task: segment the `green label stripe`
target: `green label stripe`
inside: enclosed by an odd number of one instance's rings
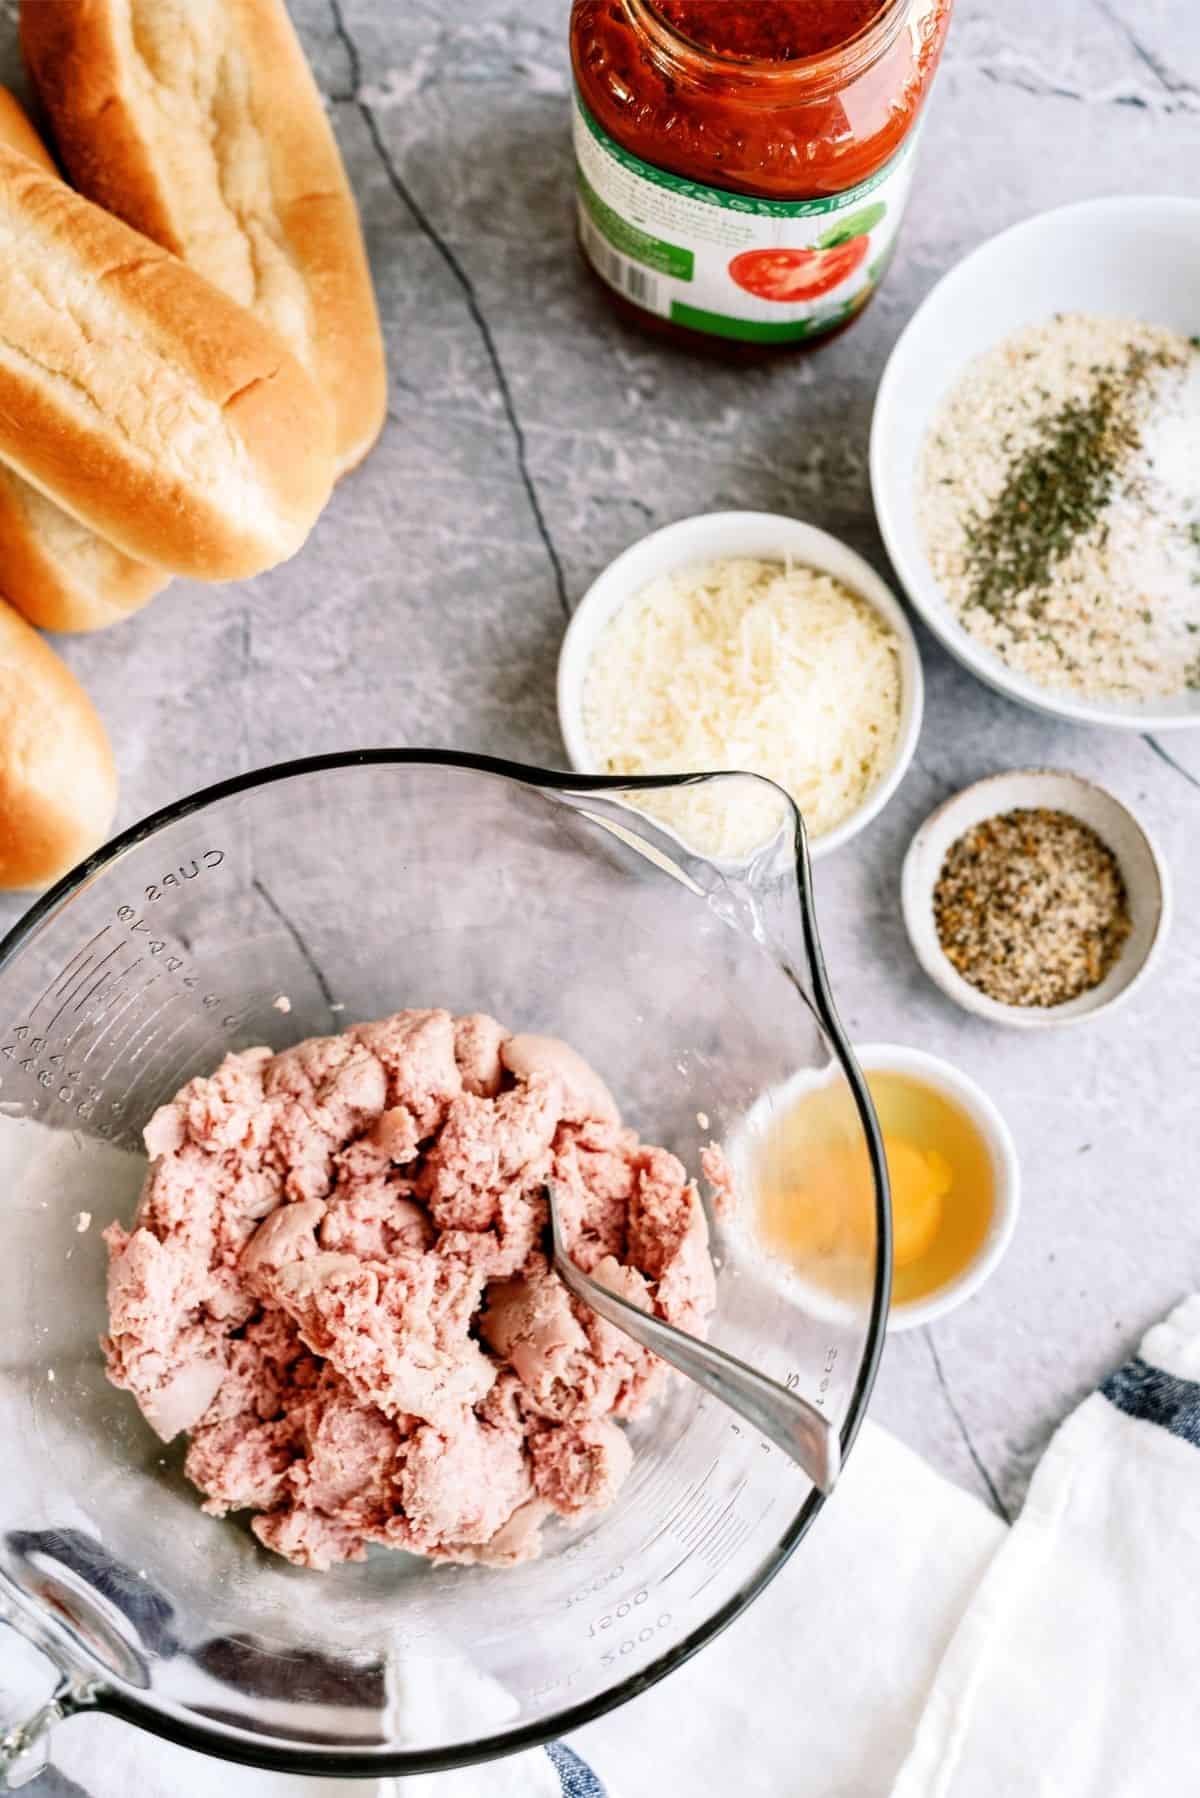
[[[775,322],[752,321],[696,308],[677,301],[672,301],[671,321],[698,331],[730,339],[768,344],[793,342],[822,333],[842,323],[847,314],[841,310],[831,316]]]
[[[682,178],[641,160],[614,141],[600,126],[576,92],[576,105],[587,128],[607,155],[638,177],[664,189],[722,210],[767,217],[795,219],[825,215],[855,204],[869,195],[893,174],[911,151],[917,133],[910,133],[895,155],[880,169],[856,187],[831,196],[794,202],[778,201],[735,193]]]
[[[580,195],[597,228],[618,251],[656,271],[686,282],[692,281],[694,273],[694,255],[692,251],[651,236],[625,220],[602,199],[591,186],[582,170],[578,168],[577,177]]]

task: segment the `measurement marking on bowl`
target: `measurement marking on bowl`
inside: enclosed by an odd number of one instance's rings
[[[58,1009],[44,1027],[44,1034],[48,1036],[54,1031],[63,1013],[71,1003],[78,993],[79,987],[74,987],[66,995],[63,999]],[[68,1047],[73,1039],[73,1035],[77,1033],[80,1026],[76,1025],[64,1043],[64,1047]],[[86,1000],[91,994],[87,994],[84,999],[75,1005],[75,1012],[79,1012]],[[103,985],[107,976],[102,975],[98,985]],[[94,969],[90,969],[89,972],[94,972]],[[119,949],[123,945],[117,945]],[[118,978],[124,978],[123,974]],[[83,1020],[84,1023],[89,1020]]]
[[[82,997],[78,999],[74,1007],[75,1012],[79,1012],[96,993],[111,979],[111,969],[100,975],[94,983]]]
[[[698,1588],[689,1595],[687,1602],[692,1603],[698,1598],[726,1564],[733,1553],[750,1536],[755,1533],[775,1506],[776,1501],[772,1499],[752,1524],[742,1520],[743,1529],[728,1545],[725,1551]]]
[[[667,1531],[673,1528],[691,1505],[698,1501],[708,1481],[719,1464],[719,1458],[714,1460],[700,1479],[688,1488],[667,1518],[638,1549],[639,1554],[644,1552]]]
[[[676,1518],[671,1533],[680,1542],[687,1543],[693,1540],[698,1530],[702,1531],[715,1512],[719,1500],[703,1493],[697,1493],[681,1515]]]
[[[696,1543],[703,1535],[716,1513],[718,1501],[710,1496],[706,1496],[697,1510],[689,1518],[686,1527],[679,1529],[675,1532],[680,1542],[688,1545],[690,1549],[694,1549]]]
[[[622,1575],[625,1570],[624,1563],[619,1563],[604,1572],[596,1575],[592,1580],[572,1594],[568,1595],[565,1601],[565,1608],[570,1609],[579,1603],[584,1602],[596,1595],[614,1580]]]
[[[678,1564],[675,1568],[671,1568],[671,1573],[666,1573],[668,1580],[672,1573],[677,1573],[697,1559],[701,1561],[705,1562],[705,1566],[712,1566],[711,1558],[707,1553],[703,1553],[701,1544],[696,1544],[689,1555],[685,1555],[685,1559]],[[659,1583],[666,1585],[666,1578]],[[707,1584],[707,1579],[704,1583]]]
[[[95,973],[112,961],[126,946],[123,941],[118,941],[99,961],[95,962],[89,971]],[[118,977],[123,977],[122,971],[118,969]],[[78,986],[73,990],[78,991]]]
[[[693,1558],[694,1549],[689,1547],[682,1556],[659,1580],[659,1585],[663,1586]]]
[[[78,992],[92,969],[93,957],[89,954],[83,962],[53,995],[62,1001],[44,1029],[47,1032],[52,1031],[64,1011]]]
[[[0,1042],[0,1058],[13,1062],[27,1080],[85,1123],[93,1119],[106,1094],[102,1084],[119,1062],[138,1062],[134,1083],[109,1108],[120,1114],[144,1072],[145,1055],[160,1036],[165,1005],[122,1043],[118,1022],[162,976],[159,969],[137,990],[130,993],[127,982],[145,960],[140,954],[125,967],[112,961],[121,950],[134,948],[122,940],[96,963],[90,952],[74,957],[71,972],[43,993],[41,1004],[51,992],[63,997],[55,1013],[42,1029],[27,1021],[12,1027],[9,1042]],[[106,1037],[113,1056],[104,1074],[96,1072],[99,1046]],[[119,1130],[115,1120],[97,1120],[92,1127],[100,1136],[111,1140]],[[35,1115],[42,1112],[48,1101],[35,1094],[21,1109]],[[56,1033],[60,1018],[74,1004],[70,1028]],[[175,991],[168,999],[167,1006],[176,1001],[192,1010],[187,995]],[[184,1029],[182,1019],[172,1036]]]
[[[85,979],[97,973],[119,953],[125,945],[119,941],[109,952],[98,961],[94,961],[90,954],[65,984],[57,990],[55,996],[61,998],[62,1002],[45,1028],[47,1033],[53,1031],[64,1010],[79,993]],[[107,979],[108,975],[101,975],[100,979],[75,1007],[77,1012],[95,990]]]
[[[90,972],[95,972],[102,968],[118,954],[124,946],[123,942],[119,941],[98,961],[93,962],[90,956],[84,967],[91,963]],[[78,992],[78,984],[73,991]]]
[[[736,1500],[736,1494],[726,1511],[703,1542],[697,1548],[698,1556],[710,1565],[719,1565],[726,1556],[728,1539],[748,1529],[745,1519],[733,1512],[732,1507]]]
[[[600,1658],[602,1666],[612,1666],[621,1657],[634,1652],[640,1646],[644,1647],[654,1641],[656,1633],[668,1627],[672,1619],[671,1612],[666,1612],[657,1617],[654,1621],[641,1627],[636,1636],[628,1637],[613,1647],[604,1650]]]
[[[116,1053],[105,1074],[112,1072],[118,1060],[128,1060],[139,1033],[147,1029],[153,1034],[157,1029],[166,1005],[176,1002],[188,1003],[181,994],[173,994],[146,1019],[138,1012],[133,1019],[134,1028],[124,1040],[114,1034],[109,1045],[116,1044]],[[112,1016],[98,1036],[89,1053],[95,1054],[104,1039],[159,980],[159,974],[153,974],[126,997],[126,1003]],[[108,1014],[102,1012],[94,1018],[97,1023]],[[139,1056],[143,1053],[147,1044],[138,1049]]]
[[[121,1021],[137,1002],[138,993],[121,989],[116,996],[122,998],[124,1002],[115,1011],[111,1000],[98,1017],[87,1021],[98,1023],[104,1020],[104,1028],[99,1031],[84,1057],[85,1061],[98,1056],[102,1045],[108,1037],[108,1047],[116,1046],[108,1065],[95,1077],[102,1083],[110,1077],[123,1055],[123,1045],[119,1034],[115,1034]],[[68,1041],[68,1047],[83,1028],[82,1023]],[[139,963],[135,963],[126,973],[131,973]]]
[[[143,964],[140,957],[126,967],[115,970],[113,982],[105,994],[103,1001],[76,1024],[67,1040],[68,1045],[86,1028],[96,1026],[109,1012],[125,990],[125,981]]]
[[[734,1488],[726,1503],[716,1517],[706,1520],[706,1524],[698,1538],[691,1545],[693,1554],[703,1552],[720,1530],[748,1483],[744,1476]]]
[[[135,1018],[135,1026],[123,1045],[122,1052],[123,1059],[128,1060],[135,1057],[140,1060],[152,1044],[159,1029],[163,1007],[161,1005],[147,1017]],[[155,972],[140,985],[137,996],[142,998],[159,982],[160,976]]]
[[[618,1601],[610,1611],[591,1619],[588,1626],[588,1635],[593,1637],[611,1627],[615,1621],[620,1621],[634,1612],[636,1608],[649,1603],[649,1589],[644,1587],[636,1590],[630,1598]]]
[[[58,998],[65,998],[64,1003],[68,1002],[86,975],[93,962],[93,956],[89,953],[63,980],[61,985],[56,988],[54,996]]]
[[[61,1001],[54,1014],[33,1039],[38,1053],[49,1044],[49,1040],[63,1014],[74,1000],[74,1012],[79,1013],[93,996],[111,982],[109,995],[100,1009],[73,1027],[62,1043],[63,1050],[69,1049],[82,1027],[104,1013],[122,984],[141,962],[140,957],[125,968],[109,968],[104,973],[99,971],[127,946],[119,942],[97,962],[90,954],[70,972],[56,989],[53,982],[29,1013],[25,1024],[15,1027],[14,1034],[17,1040],[24,1041],[33,1027],[32,1020],[40,1006],[52,991]],[[80,996],[80,990],[85,980],[98,975],[88,990]]]
[[[114,978],[100,1006],[89,1011],[87,1015],[78,1021],[70,1024],[69,1028],[75,1034],[96,1020],[123,989],[130,976],[141,964],[142,958],[138,957],[127,963],[108,970]],[[60,1012],[46,1029],[52,1029]],[[83,1008],[78,1002],[74,1008],[77,1013]],[[124,949],[126,945],[118,945],[118,949]]]
[[[129,935],[136,937],[144,935],[150,939],[144,946],[153,958],[160,959],[162,969],[168,974],[179,977],[181,986],[190,993],[199,992],[200,974],[189,970],[195,966],[194,958],[171,951],[171,940],[165,935],[154,937],[151,924],[131,906],[121,904],[116,911],[117,922],[126,926]],[[206,1010],[216,1009],[222,1002],[221,994],[208,992],[201,995],[200,1002]]]
[[[74,971],[74,964],[94,946],[108,931],[110,927],[106,924],[86,943],[76,950],[72,957],[55,972],[45,990],[31,1011],[30,1016],[39,1009],[60,981],[68,979]]]
[[[718,1576],[736,1550],[743,1544],[750,1534],[750,1526],[741,1520],[729,1538],[725,1551],[715,1560],[705,1558],[710,1570],[697,1588],[688,1595],[687,1603],[692,1604]]]
[[[717,1501],[712,1499],[706,1500],[699,1513],[689,1521],[686,1529],[676,1532],[686,1551],[675,1564],[661,1577],[660,1584],[665,1584],[697,1554],[738,1498],[746,1483],[743,1478],[720,1513],[716,1510]]]

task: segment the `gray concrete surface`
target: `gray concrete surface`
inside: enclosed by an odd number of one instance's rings
[[[1113,192],[1195,192],[1200,158],[1200,23],[1192,0],[961,0],[932,108],[902,250],[880,298],[850,334],[816,354],[745,372],[656,346],[620,328],[578,266],[570,238],[571,162],[567,124],[566,0],[295,0],[294,7],[362,206],[391,358],[390,423],[370,462],[339,488],[306,549],[289,565],[254,582],[210,590],[180,582],[120,629],[59,644],[109,722],[122,772],[122,825],[200,784],[288,756],[367,744],[447,745],[561,763],[552,689],[556,652],[569,609],[607,559],[655,524],[725,505],[782,509],[839,533],[889,573],[871,512],[865,457],[873,396],[887,352],[923,294],[965,251],[1001,227],[1053,204]],[[906,1041],[951,1057],[986,1085],[1013,1124],[1025,1171],[1024,1211],[1008,1262],[977,1300],[934,1328],[891,1341],[874,1413],[954,1478],[1011,1512],[1055,1424],[1173,1302],[1200,1283],[1200,1028],[1200,732],[1156,740],[1054,725],[991,695],[922,636],[930,694],[917,763],[880,820],[817,874],[828,961],[845,1019],[858,1038]],[[940,798],[987,771],[1028,762],[1072,767],[1113,787],[1160,837],[1179,901],[1168,956],[1153,984],[1109,1022],[1029,1039],[963,1017],[918,972],[897,908],[900,860],[914,828]],[[14,6],[0,11],[0,77],[16,79]]]

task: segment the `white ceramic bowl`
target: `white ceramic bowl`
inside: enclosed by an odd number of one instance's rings
[[[861,805],[837,827],[809,842],[814,860],[843,844],[877,815],[899,785],[916,749],[923,711],[924,687],[921,661],[911,626],[894,594],[863,558],[830,534],[792,518],[758,511],[701,514],[658,529],[623,552],[592,583],[577,607],[563,641],[558,664],[557,699],[560,727],[571,765],[578,773],[604,772],[588,741],[583,723],[583,692],[597,638],[617,611],[659,576],[715,559],[745,557],[773,560],[788,558],[827,573],[874,606],[894,632],[898,641],[901,684],[901,720],[892,759]]]
[[[947,274],[918,309],[891,354],[877,395],[869,447],[872,491],[880,528],[896,573],[916,610],[947,649],[989,686],[1033,709],[1078,722],[1141,730],[1200,726],[1200,692],[1144,702],[1088,699],[1043,687],[1012,669],[963,629],[944,598],[925,554],[915,514],[917,461],[932,416],[968,361],[1017,330],[1064,310],[1131,316],[1191,335],[1200,330],[1200,198],[1120,197],[1086,202],[1036,216],[984,243]]]
[[[954,1309],[977,1292],[1001,1260],[1011,1241],[1019,1208],[1020,1186],[1019,1162],[1011,1132],[995,1104],[978,1085],[949,1062],[922,1051],[896,1044],[855,1045],[855,1056],[866,1073],[885,1071],[912,1076],[953,1100],[974,1123],[990,1155],[994,1185],[994,1211],[989,1229],[974,1258],[949,1283],[922,1299],[892,1306],[887,1325],[888,1332],[899,1332],[933,1322]]]
[[[1168,934],[1171,905],[1168,869],[1154,843],[1130,811],[1110,793],[1074,773],[1032,769],[995,774],[963,790],[939,807],[918,830],[906,855],[902,875],[902,910],[913,950],[926,973],[958,1005],[990,1021],[1027,1029],[1054,1027],[1091,1018],[1125,1000],[1148,975]],[[1005,1005],[985,995],[959,974],[941,948],[934,921],[933,893],[947,850],[964,833],[983,820],[1015,809],[1039,807],[1060,810],[1091,826],[1117,857],[1127,894],[1133,928],[1116,962],[1099,986],[1063,1004],[1048,1009]]]

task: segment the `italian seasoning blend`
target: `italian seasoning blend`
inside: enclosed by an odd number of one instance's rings
[[[939,408],[921,453],[917,502],[918,519],[937,584],[965,629],[1013,668],[1041,685],[1091,696],[1144,700],[1200,688],[1200,342],[1140,321],[1065,313],[1014,334],[967,365]]]
[[[961,836],[947,852],[933,895],[934,918],[941,947],[957,971],[987,997],[1011,1006],[1050,1007],[1061,1005],[1099,985],[1116,961],[1132,927],[1126,891],[1116,857],[1093,829],[1068,814],[1047,808],[1022,808],[983,821]]]

